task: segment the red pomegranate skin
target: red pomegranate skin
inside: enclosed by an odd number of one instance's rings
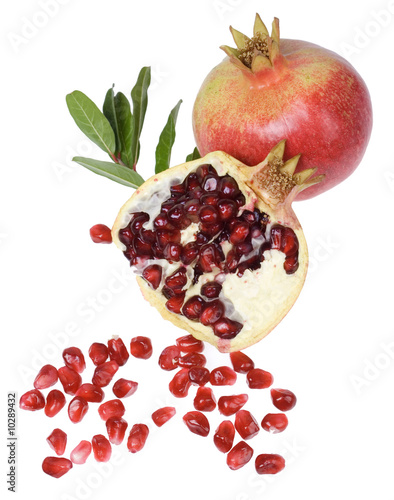
[[[370,137],[372,125],[372,107],[369,92],[363,80],[350,63],[335,53],[314,44],[298,40],[281,39],[280,44],[280,55],[275,59],[273,68],[264,69],[255,74],[239,69],[227,57],[209,73],[202,85],[195,102],[193,112],[193,126],[196,143],[202,156],[214,150],[225,151],[250,166],[256,165],[263,160],[275,144],[287,138],[286,153],[289,158],[298,154],[302,155],[295,172],[308,168],[318,167],[317,174],[326,174],[325,180],[298,194],[297,200],[310,198],[330,189],[348,177],[358,166],[364,154]]]

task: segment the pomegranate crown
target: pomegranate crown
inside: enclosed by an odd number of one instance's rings
[[[256,16],[253,31],[253,37],[250,38],[230,26],[230,30],[234,39],[237,48],[233,48],[226,45],[220,47],[230,58],[231,62],[244,71],[256,73],[262,70],[272,68],[278,59],[284,59],[280,53],[279,44],[280,40],[279,23],[279,18],[274,18],[272,25],[271,37],[267,29],[260,16],[256,12]]]

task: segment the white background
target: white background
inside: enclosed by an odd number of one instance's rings
[[[132,360],[118,373],[141,383],[138,392],[127,401],[126,419],[131,423],[149,420],[151,412],[162,405],[176,405],[178,415],[161,429],[153,429],[145,449],[135,456],[128,453],[124,444],[118,448],[109,466],[97,466],[91,456],[86,466],[77,466],[59,481],[41,473],[42,458],[53,453],[44,440],[56,425],[70,435],[66,455],[80,440],[106,431],[93,407],[79,426],[68,423],[65,410],[51,421],[42,412],[18,414],[18,494],[21,499],[105,499],[111,497],[236,500],[301,498],[316,499],[346,498],[392,500],[394,398],[393,393],[394,331],[392,318],[394,167],[391,156],[393,103],[392,49],[394,41],[394,3],[384,0],[314,2],[309,0],[271,2],[247,0],[152,1],[93,0],[52,2],[52,17],[46,17],[39,1],[23,0],[1,4],[2,99],[1,114],[2,138],[0,248],[2,299],[2,395],[0,405],[2,433],[2,492],[6,491],[6,392],[29,390],[38,367],[48,362],[61,366],[61,341],[85,349],[94,341],[104,342],[116,333],[127,343],[135,335],[150,335],[155,351],[151,361]],[[140,173],[148,178],[153,171],[155,143],[172,107],[182,98],[172,164],[181,163],[194,146],[191,125],[191,108],[202,79],[223,57],[218,45],[232,43],[228,25],[250,34],[257,10],[269,26],[274,16],[280,17],[282,37],[306,39],[345,55],[364,78],[370,90],[374,109],[374,130],[364,161],[350,179],[328,193],[294,206],[309,243],[311,266],[307,282],[295,307],[271,335],[248,351],[258,366],[274,373],[276,386],[294,389],[299,405],[289,414],[290,424],[286,432],[272,437],[263,431],[251,443],[256,452],[283,452],[289,466],[274,478],[255,475],[253,461],[237,472],[230,471],[211,440],[220,417],[211,414],[211,436],[205,439],[192,435],[182,423],[181,415],[192,408],[193,391],[187,400],[175,400],[166,389],[172,375],[157,368],[157,354],[183,333],[162,319],[141,297],[123,256],[113,246],[93,245],[88,230],[94,223],[112,224],[118,210],[131,193],[129,189],[92,174],[71,162],[73,154],[105,159],[104,154],[89,144],[68,114],[64,95],[78,88],[100,105],[111,84],[128,95],[142,66],[152,65],[153,79],[140,159]],[[256,392],[248,405],[259,421],[271,409],[268,392]],[[228,358],[207,347],[209,367],[228,362]],[[15,41],[32,21],[40,25],[24,43]],[[246,390],[242,376],[236,387],[215,391],[217,396]]]

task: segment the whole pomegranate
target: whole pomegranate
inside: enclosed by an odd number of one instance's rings
[[[311,43],[299,40],[279,39],[279,20],[274,19],[271,36],[257,13],[252,39],[230,27],[237,48],[221,46],[228,56],[210,72],[203,83],[195,101],[193,113],[193,124],[195,139],[200,152],[204,155],[212,151],[223,150],[248,165],[255,165],[262,161],[276,143],[286,136],[289,155],[303,154],[296,171],[317,166],[319,174],[325,174],[324,181],[297,195],[297,200],[310,198],[331,188],[349,176],[359,164],[367,147],[372,127],[372,111],[369,93],[364,82],[352,66],[338,54]]]
[[[210,342],[223,352],[238,351],[258,341],[270,332],[292,307],[301,290],[306,276],[308,261],[306,242],[300,225],[291,207],[291,203],[300,192],[322,180],[322,176],[312,177],[317,169],[310,169],[294,174],[300,155],[283,161],[285,140],[276,145],[263,162],[252,168],[222,152],[213,152],[200,159],[173,167],[152,177],[136,190],[120,211],[112,229],[113,242],[122,250],[137,274],[138,282],[144,296],[163,316],[199,339]]]

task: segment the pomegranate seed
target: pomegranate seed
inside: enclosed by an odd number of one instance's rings
[[[230,355],[230,359],[232,364],[235,371],[242,374],[246,374],[247,373],[255,367],[254,363],[250,357],[240,351],[235,351],[237,352],[231,352]]]
[[[147,281],[149,282],[153,289],[157,289],[159,286],[161,282],[162,274],[162,267],[154,264],[155,265],[150,265],[145,268],[142,273],[142,277]]]
[[[180,258],[183,264],[188,265],[189,265],[197,258],[198,254],[198,248],[196,243],[194,242],[189,242],[182,248],[182,252]]]
[[[48,393],[47,397],[44,411],[47,416],[52,418],[64,407],[66,403],[66,399],[64,395],[61,391],[54,389]]]
[[[68,413],[70,420],[74,423],[78,423],[82,421],[88,410],[88,402],[83,398],[79,396],[75,396],[70,402],[68,408]]]
[[[239,395],[227,396],[223,396],[219,398],[218,405],[219,412],[225,416],[229,416],[234,414],[238,412],[245,404],[248,400],[248,394],[241,394]]]
[[[232,200],[227,199],[223,199],[218,202],[218,203],[217,207],[220,219],[223,221],[227,221],[231,219],[236,216],[238,211],[238,207],[236,203]]]
[[[108,341],[108,351],[110,360],[115,361],[119,366],[123,366],[127,361],[129,357],[129,354],[125,345],[121,338],[115,337]]]
[[[159,365],[162,369],[167,371],[171,371],[177,368],[178,364],[178,360],[181,354],[178,346],[172,345],[174,346],[169,346],[164,349],[160,355],[158,361]]]
[[[185,179],[184,183],[186,187],[186,190],[190,191],[191,190],[195,188],[200,186],[199,180],[197,174],[193,172],[189,174],[188,175]]]
[[[234,385],[237,379],[237,375],[230,367],[224,366],[220,366],[211,371],[210,377],[210,381],[211,385],[217,386],[230,385]]]
[[[206,165],[201,165],[197,168],[196,172],[197,178],[199,180],[200,184],[204,178],[209,174],[216,174],[216,170],[210,165],[204,164]]]
[[[181,235],[180,231],[158,230],[156,233],[157,238],[157,242],[160,248],[164,249],[167,244],[170,243],[180,243],[181,239]]]
[[[215,432],[214,437],[214,443],[218,450],[222,452],[222,453],[226,453],[230,451],[233,445],[235,435],[235,431],[233,423],[229,419],[221,422]]]
[[[213,411],[216,407],[216,400],[213,393],[212,389],[207,387],[198,387],[196,395],[193,402],[195,409],[199,411],[204,411],[208,412]]]
[[[74,395],[80,386],[82,382],[82,377],[73,369],[65,366],[58,369],[58,373],[59,379],[63,387],[65,393],[70,395]]]
[[[184,301],[185,295],[186,292],[182,292],[181,294],[171,297],[166,303],[166,307],[169,311],[174,313],[179,314],[181,313],[181,309]]]
[[[257,435],[259,431],[259,427],[257,422],[253,416],[249,411],[245,410],[240,410],[236,413],[235,420],[235,427],[237,431],[243,439],[250,439],[256,435]]]
[[[130,227],[126,227],[119,230],[118,237],[122,244],[123,243],[126,247],[130,247],[131,244],[134,237],[133,233],[131,231]]]
[[[227,272],[232,273],[236,270],[240,260],[241,256],[236,249],[232,248],[228,253],[226,257],[226,263],[225,268]]]
[[[185,193],[185,187],[183,183],[181,184],[174,185],[170,187],[170,191],[171,195],[179,196]]]
[[[216,282],[208,282],[201,286],[201,294],[210,299],[213,299],[218,297],[222,289],[222,285]]]
[[[179,262],[181,258],[182,248],[183,247],[179,244],[173,243],[168,243],[165,247],[163,251],[163,254],[164,258],[170,262]]]
[[[219,193],[214,191],[208,193],[206,193],[202,195],[200,199],[200,203],[205,206],[216,206],[219,200]],[[218,220],[216,216],[216,220],[211,222],[215,222]],[[211,223],[207,220],[206,221],[207,223]],[[201,221],[203,221],[202,217],[201,219],[200,217]],[[217,210],[216,213],[217,215]]]
[[[106,427],[109,440],[111,444],[119,445],[123,442],[126,431],[128,424],[123,418],[114,416],[109,418],[106,422]]]
[[[188,375],[190,382],[194,385],[203,386],[209,382],[210,380],[210,373],[208,369],[204,367],[192,367],[189,371]]]
[[[98,224],[93,226],[90,228],[90,236],[93,242],[96,243],[106,243],[104,244],[112,243],[112,239],[111,230],[108,226],[102,224]]]
[[[250,229],[248,224],[246,222],[242,221],[237,221],[234,225],[230,234],[229,242],[233,244],[233,245],[237,245],[241,243],[246,239],[249,234]]]
[[[125,412],[125,408],[122,402],[118,399],[114,399],[106,402],[100,405],[98,409],[98,412],[102,420],[106,421],[110,418],[114,417],[121,418]]]
[[[144,241],[142,239],[140,236],[136,236],[133,241],[133,248],[137,255],[140,256],[149,256],[149,258],[152,254],[152,249],[151,244]]]
[[[255,464],[256,472],[259,474],[276,474],[284,469],[285,465],[285,460],[282,456],[275,454],[261,454],[256,457]]]
[[[55,478],[60,478],[70,470],[73,466],[72,462],[68,459],[59,457],[46,457],[42,464],[42,470],[47,474]]]
[[[246,201],[245,197],[242,193],[236,197],[235,199],[236,205],[237,203],[238,208],[240,208],[244,206]]]
[[[52,433],[48,436],[47,441],[50,447],[54,450],[57,455],[63,455],[65,451],[67,442],[67,435],[65,432],[58,428],[57,428],[52,431]]]
[[[231,339],[235,337],[239,333],[243,327],[241,323],[231,320],[228,318],[221,318],[213,325],[214,329],[214,334],[220,338],[225,339]]]
[[[155,228],[156,229],[174,230],[174,226],[169,222],[167,215],[167,213],[163,211],[159,215],[158,214],[154,220],[153,224]],[[167,211],[174,206],[172,203],[171,207],[169,207]]]
[[[199,411],[190,411],[183,416],[183,420],[186,425],[191,432],[200,436],[205,437],[209,435],[210,429],[209,422],[207,418],[204,414]]]
[[[184,207],[184,211],[186,215],[191,221],[196,223],[200,221],[198,215],[200,208],[200,203],[198,199],[194,198],[185,203]]]
[[[186,269],[184,268],[178,268],[172,275],[168,276],[165,280],[165,285],[173,290],[182,290],[182,288],[186,285],[187,281]]]
[[[222,302],[217,299],[207,303],[204,307],[202,314],[201,312],[200,321],[205,326],[211,325],[215,323],[223,316],[224,312],[224,306]]]
[[[199,212],[199,217],[201,222],[208,224],[214,224],[219,221],[219,216],[217,211],[215,207],[212,205],[204,205],[206,206],[202,206]],[[203,198],[201,201],[203,202]]]
[[[76,347],[71,347],[64,349],[62,354],[64,361],[65,365],[80,374],[85,370],[86,366],[84,355],[80,349]]]
[[[119,365],[114,361],[108,361],[96,367],[94,374],[92,378],[92,383],[97,386],[102,387],[107,386],[111,381],[115,374],[119,370]]]
[[[148,360],[151,356],[153,351],[152,344],[150,338],[143,336],[138,336],[131,339],[130,346],[130,352],[135,358]]]
[[[261,423],[261,427],[268,432],[274,434],[282,432],[287,428],[288,424],[288,420],[286,415],[282,413],[273,414],[269,412],[263,419]]]
[[[104,394],[103,390],[99,387],[89,383],[85,383],[80,386],[75,395],[84,398],[87,402],[96,403],[101,403],[104,398]]]
[[[242,441],[234,446],[229,452],[227,456],[227,464],[231,470],[237,470],[241,468],[248,463],[251,459],[253,455],[253,450],[246,442]]]
[[[200,353],[192,352],[193,353],[188,353],[178,359],[178,366],[184,368],[200,367],[204,367],[206,363],[206,359],[204,355]]]
[[[151,230],[147,230],[143,228],[140,231],[140,235],[142,240],[146,243],[148,243],[152,244],[156,242],[156,234],[155,232]]]
[[[246,377],[248,385],[250,389],[262,389],[267,388],[271,386],[273,382],[273,378],[272,374],[268,372],[258,368],[254,368],[247,373]]]
[[[39,390],[35,389],[27,392],[21,396],[19,404],[20,408],[26,410],[33,411],[42,410],[45,406],[45,399],[42,393]]]
[[[144,424],[135,424],[132,428],[128,437],[127,443],[127,447],[130,452],[133,453],[139,452],[144,446],[146,442],[147,438],[149,434],[149,428]]]
[[[219,191],[221,191],[226,198],[234,198],[240,194],[240,191],[237,183],[234,178],[228,175],[224,175],[226,176],[221,177],[219,181],[219,185],[218,187]]]
[[[203,352],[204,348],[204,343],[200,340],[196,339],[193,335],[185,335],[187,336],[183,336],[176,339],[176,343],[179,348],[183,353],[198,352]]]
[[[169,222],[178,228],[182,228],[185,218],[185,213],[182,205],[181,204],[177,204],[168,210],[167,215]]]
[[[149,221],[150,216],[146,213],[142,212],[141,213],[135,214],[133,219],[130,224],[130,228],[132,232],[134,235],[138,235],[144,224],[148,221]]]
[[[104,435],[99,434],[92,437],[92,447],[95,460],[99,462],[107,462],[110,460],[112,452],[112,448],[110,443]]]
[[[33,384],[35,389],[39,389],[39,390],[48,388],[54,385],[58,380],[58,376],[57,369],[53,366],[48,364],[43,366],[38,373],[35,379]]]
[[[283,266],[287,274],[292,274],[296,272],[299,266],[298,257],[298,255],[294,255],[296,256],[292,256],[286,257],[285,261]]]
[[[187,397],[188,393],[191,383],[188,374],[189,370],[187,368],[183,368],[176,373],[172,379],[169,384],[169,390],[175,397],[182,398]]]
[[[84,464],[91,453],[92,449],[92,446],[90,442],[85,440],[82,440],[72,451],[70,455],[70,457],[71,461],[75,464]]]
[[[120,378],[115,383],[112,388],[114,395],[118,398],[123,398],[128,397],[134,394],[136,391],[138,387],[138,383],[133,381]]]
[[[175,415],[176,411],[174,407],[164,407],[159,409],[152,413],[152,419],[155,424],[159,427],[163,425]]]
[[[182,309],[183,315],[190,320],[194,321],[198,321],[201,315],[205,302],[200,296],[196,295],[186,301]]]
[[[91,359],[93,363],[97,366],[102,364],[107,360],[108,356],[108,349],[106,345],[102,343],[93,343],[90,347],[88,352]]]
[[[221,260],[221,256],[218,249],[215,245],[211,243],[212,244],[207,244],[202,246],[200,252],[199,261],[198,261],[201,268],[204,273],[208,273],[212,272],[212,267],[219,267]]]
[[[288,390],[282,389],[271,389],[271,398],[274,405],[277,408],[281,411],[288,411],[292,409],[296,405],[297,399],[294,393]]]

